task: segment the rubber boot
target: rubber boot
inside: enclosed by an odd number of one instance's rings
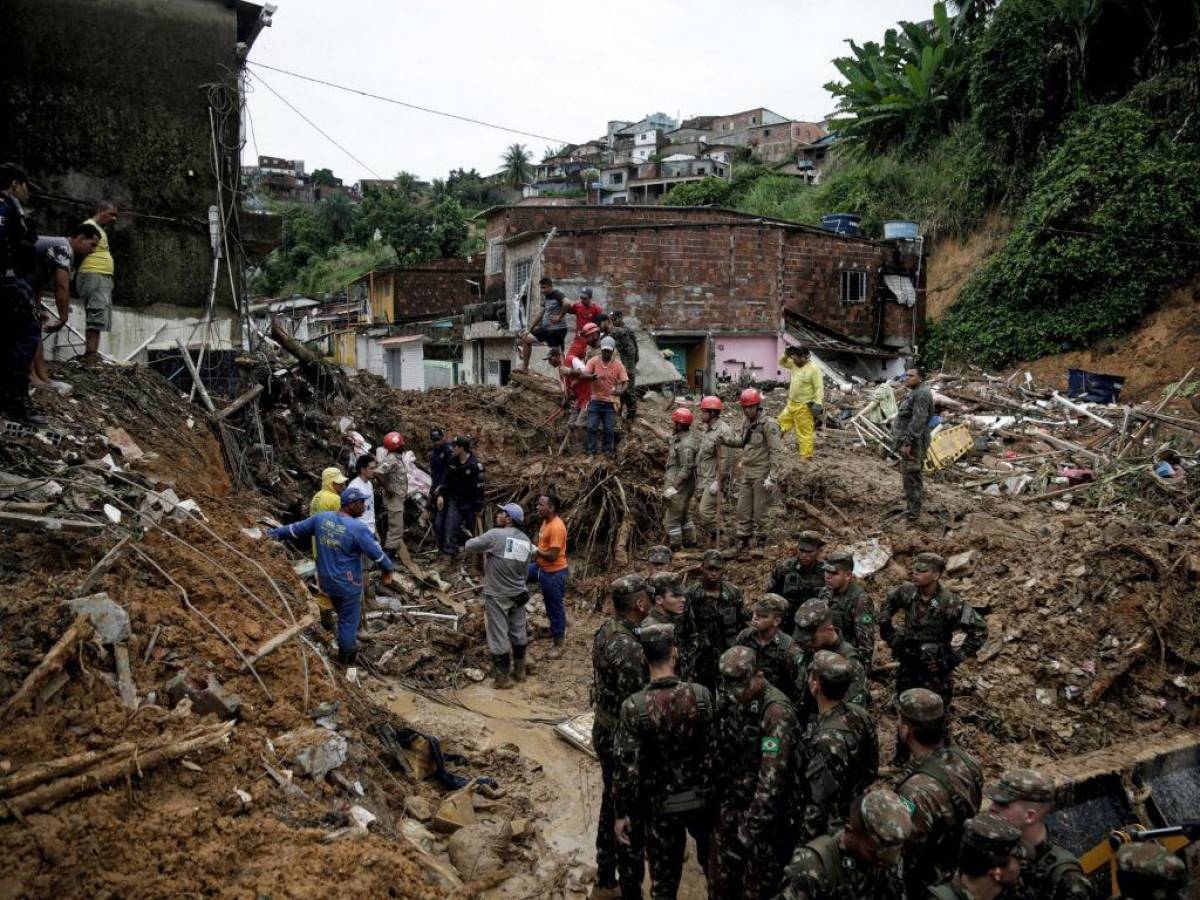
[[[552,647],[547,653],[547,658],[554,659],[560,659],[563,653],[563,647],[564,641],[563,637],[555,637],[552,641]]]
[[[339,663],[348,667],[356,665],[357,657],[357,648],[343,648],[339,647],[338,654]]]
[[[320,622],[322,627],[331,634],[336,634],[337,619],[335,609],[321,609],[320,614]]]
[[[493,664],[492,675],[495,689],[508,689],[513,685],[509,674],[510,658],[509,654],[492,654]]]
[[[526,645],[513,645],[512,650],[512,678],[514,682],[520,683],[526,681],[526,661],[525,657],[526,649]]]
[[[749,551],[751,542],[750,538],[746,536],[739,536],[737,539],[737,546],[739,551]]]

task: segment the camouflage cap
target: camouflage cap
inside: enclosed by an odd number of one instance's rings
[[[843,571],[853,571],[854,565],[854,559],[853,554],[847,551],[835,551],[824,558],[823,563],[823,567],[826,572]]]
[[[891,790],[879,789],[868,792],[862,797],[859,809],[864,827],[875,844],[881,848],[901,848],[912,832],[912,825],[910,808],[900,796]]]
[[[642,627],[638,631],[639,639],[642,645],[649,650],[665,655],[671,646],[675,646],[676,641],[674,624],[655,624]]]
[[[672,559],[672,552],[669,547],[662,545],[656,545],[649,550],[647,558],[649,563],[656,565],[666,565],[670,563]]]
[[[810,634],[814,632],[827,622],[833,621],[833,611],[825,601],[818,599],[810,599],[800,606],[795,615],[794,619],[796,632]]]
[[[818,549],[825,545],[825,541],[819,533],[809,530],[805,530],[800,533],[797,540],[797,548],[804,551],[810,551]]]
[[[752,648],[741,646],[735,646],[725,651],[721,656],[719,662],[719,671],[721,676],[735,681],[744,681],[752,677],[758,669],[757,656]]]
[[[613,596],[625,596],[647,591],[648,588],[646,580],[642,575],[632,574],[617,579],[610,585],[610,589]]]
[[[1159,844],[1152,842],[1121,845],[1116,854],[1117,878],[1123,896],[1133,898],[1166,897],[1155,889],[1186,887],[1188,880],[1187,865],[1178,857]]]
[[[1006,821],[990,814],[981,814],[967,820],[963,825],[962,847],[964,851],[970,849],[989,859],[993,866],[1004,866],[1010,857],[1024,858],[1026,852],[1021,841],[1021,833]]]
[[[988,787],[985,792],[990,799],[1002,805],[1018,801],[1054,804],[1055,790],[1052,779],[1034,770],[1028,769],[1012,769],[1004,772],[996,783]]]
[[[921,552],[915,557],[913,568],[917,571],[925,571],[936,570],[942,573],[945,569],[945,560],[938,554],[931,552]]]
[[[853,679],[853,671],[849,662],[842,655],[826,650],[816,652],[809,671],[824,683],[833,684],[847,684]]]
[[[753,606],[753,612],[760,615],[768,615],[775,614],[781,616],[786,614],[788,608],[788,604],[787,600],[778,594],[770,593],[766,593],[755,602]]]
[[[725,564],[725,558],[721,550],[715,549],[709,549],[704,552],[702,559],[702,565],[707,567],[724,568]]]
[[[668,591],[675,594],[679,593],[681,578],[680,574],[673,572],[658,572],[646,579],[650,592],[656,596],[660,596]]]
[[[945,710],[942,698],[934,692],[924,688],[912,688],[903,692],[898,699],[898,710],[901,718],[918,725],[935,725],[944,721]]]

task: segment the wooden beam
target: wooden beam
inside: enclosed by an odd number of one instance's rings
[[[208,413],[215,415],[217,411],[210,397],[187,347],[182,340],[177,338],[176,343],[182,355],[183,360],[193,380],[195,386]]]
[[[36,667],[30,673],[17,691],[0,710],[0,723],[8,721],[14,713],[18,712],[35,697],[43,683],[63,667],[79,644],[91,638],[94,633],[94,628],[87,615],[81,614],[74,621],[64,634],[51,648]]]
[[[263,643],[250,659],[243,666],[248,668],[256,664],[263,658],[273,652],[312,625],[316,620],[312,613],[303,617],[293,625]]]
[[[124,551],[130,541],[130,537],[126,536],[107,552],[98,563],[94,565],[78,588],[73,593],[73,597],[82,597],[92,593],[94,588],[100,579]]]
[[[27,531],[61,531],[93,533],[103,531],[107,524],[86,520],[46,517],[23,513],[4,511],[0,511],[0,525],[4,525]]]
[[[228,406],[224,408],[217,413],[218,420],[223,420],[240,410],[248,404],[253,401],[263,392],[264,388],[262,384],[256,384],[235,400]]]

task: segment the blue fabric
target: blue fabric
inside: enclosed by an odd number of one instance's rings
[[[446,468],[453,455],[453,449],[451,443],[447,442],[434,447],[430,454],[431,496],[435,495],[444,482]]]
[[[337,512],[321,512],[300,522],[270,530],[267,534],[276,539],[316,537],[318,583],[322,589],[337,604],[338,599],[359,601],[364,585],[362,558],[363,554],[390,573],[396,568],[363,521]],[[357,625],[357,610],[353,615]]]
[[[28,282],[14,278],[6,278],[0,292],[0,403],[13,409],[21,409],[28,400],[30,370],[41,335],[41,325],[33,306],[33,295]]]
[[[588,406],[586,448],[587,454],[595,454],[601,450],[601,433],[603,436],[603,452],[608,453],[615,453],[615,435],[616,411],[614,403],[592,399]]]
[[[361,593],[352,597],[331,595],[330,598],[337,614],[337,642],[339,650],[355,650],[357,646],[357,634],[360,621],[361,607]]]
[[[444,502],[443,509],[438,512],[435,525],[442,553],[451,557],[455,557],[460,549],[462,538],[462,528],[470,522],[474,511],[472,506],[446,498]]]
[[[553,572],[547,572],[535,563],[530,563],[528,580],[537,580],[541,590],[548,619],[552,638],[562,638],[565,634],[567,622],[565,608],[565,593],[569,572],[569,567]]]

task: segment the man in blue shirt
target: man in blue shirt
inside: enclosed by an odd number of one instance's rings
[[[367,498],[364,492],[353,486],[345,488],[341,496],[341,506],[339,512],[320,512],[300,522],[270,530],[268,534],[277,540],[315,538],[318,580],[321,590],[329,596],[337,613],[337,638],[340,662],[348,666],[355,665],[357,650],[356,644],[364,582],[362,559],[364,554],[384,570],[384,584],[390,583],[395,565],[359,517],[363,514]]]
[[[453,456],[453,445],[445,437],[443,431],[439,428],[435,427],[430,429],[430,439],[433,446],[430,455],[430,466],[431,482],[430,497],[435,497],[445,478],[446,469]]]

